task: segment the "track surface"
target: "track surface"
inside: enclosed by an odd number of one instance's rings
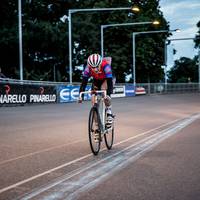
[[[106,150],[104,143],[98,156],[92,156],[88,143],[87,128],[88,113],[90,106],[89,101],[79,105],[75,103],[16,107],[0,107],[0,200],[26,199],[43,200],[61,199],[98,200],[134,199],[163,200],[178,200],[199,199],[200,191],[200,94],[178,94],[176,95],[158,95],[113,99],[113,110],[116,115],[115,128],[115,145],[111,151]]]

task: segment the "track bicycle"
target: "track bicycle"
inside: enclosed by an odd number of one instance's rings
[[[82,100],[82,94],[91,94],[92,107],[91,108],[89,113],[88,128],[89,141],[92,153],[95,155],[99,153],[101,145],[104,136],[105,143],[108,150],[112,148],[114,137],[114,120],[110,127],[107,126],[106,121],[107,119],[106,108],[104,100],[106,96],[106,90],[99,90],[95,91],[89,91],[81,92],[78,98]]]

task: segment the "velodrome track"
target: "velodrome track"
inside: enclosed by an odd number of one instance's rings
[[[113,110],[116,115],[115,128],[115,144],[110,152],[103,147],[98,156],[93,156],[89,148],[87,132],[87,124],[90,102],[61,104],[9,107],[0,107],[0,200],[30,199],[39,200],[68,199],[91,200],[114,200],[118,199],[129,200],[178,200],[199,199],[200,193],[200,100],[200,94],[175,94],[171,95],[155,95],[113,99]]]

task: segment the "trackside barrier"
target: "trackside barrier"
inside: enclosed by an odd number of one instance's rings
[[[10,81],[4,82],[6,81],[0,81],[0,106],[4,106],[5,105],[9,106],[14,105],[36,104],[47,103],[56,103],[57,101],[57,94],[56,87],[51,85],[39,84],[29,84],[25,82],[14,82]]]
[[[133,84],[126,84],[125,87],[125,96],[129,97],[137,95],[136,94],[135,88]]]
[[[30,104],[58,103],[72,102],[77,101],[78,95],[79,93],[80,83],[73,83],[73,85],[69,85],[69,83],[61,82],[32,81],[26,80],[23,81],[10,79],[0,79],[0,106],[12,106]],[[133,84],[116,84],[114,88],[114,92],[112,95],[113,98],[118,97],[128,97],[137,95],[148,94],[158,94],[189,93],[200,92],[200,88],[198,83],[172,84],[157,83],[153,84],[148,83],[141,83],[136,85],[136,87],[133,86]],[[88,100],[90,99],[90,95],[85,95],[85,99]],[[90,84],[85,90],[90,90],[91,86]]]
[[[58,96],[58,103],[63,103],[77,101],[77,100],[79,96],[79,92],[80,86],[72,86],[60,85],[62,86],[57,86]],[[133,96],[134,94],[134,90],[132,89],[130,93],[130,88],[123,85],[119,86],[115,86],[113,90],[112,98],[123,97],[125,97],[127,93],[125,92],[128,91],[128,96]],[[90,94],[87,94],[83,96],[85,100],[89,100],[91,99],[91,95]],[[86,92],[88,90],[91,90],[91,86],[87,86],[86,88]],[[127,87],[127,91],[126,89]]]
[[[31,104],[57,103],[62,103],[78,101],[77,100],[79,92],[80,84],[81,83],[77,83],[77,85],[70,85],[66,83],[60,83],[40,81],[32,81],[24,80],[24,81],[9,79],[0,79],[0,106],[13,106]],[[116,85],[113,90],[112,98],[130,96],[135,96],[133,85],[122,85]],[[85,100],[88,100],[92,97],[89,95],[85,95]],[[91,84],[85,89],[87,90],[91,90]]]
[[[62,86],[57,86],[58,96],[58,103],[64,103],[77,101],[77,100],[79,96],[79,92],[80,86],[70,86],[60,85]],[[91,99],[91,95],[90,94],[86,94],[85,96],[84,94],[84,99],[87,100]],[[90,90],[91,88],[92,87],[88,86],[87,85],[86,90]]]
[[[144,87],[136,87],[136,89],[135,94],[138,95],[146,94],[146,91]]]
[[[148,94],[165,94],[182,93],[195,93],[200,92],[200,88],[198,83],[167,83],[169,84],[161,83],[141,83],[136,85],[137,88],[141,88],[141,87],[145,89],[147,95]]]

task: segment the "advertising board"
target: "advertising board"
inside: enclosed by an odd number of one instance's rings
[[[125,92],[127,97],[134,96],[135,96],[135,87],[132,85],[126,85],[125,88]]]
[[[45,103],[56,103],[57,97],[56,92],[56,88],[53,86],[30,85],[20,84],[9,84],[1,83],[0,86],[0,105],[19,105],[26,104]]]
[[[60,86],[58,87],[59,101],[61,103],[70,102],[77,101],[79,96],[79,90],[80,86]],[[84,94],[84,98],[85,100],[89,100],[91,97],[91,95],[90,94],[86,94],[85,96]],[[88,86],[87,85],[86,90],[90,90],[91,88],[92,87]]]

